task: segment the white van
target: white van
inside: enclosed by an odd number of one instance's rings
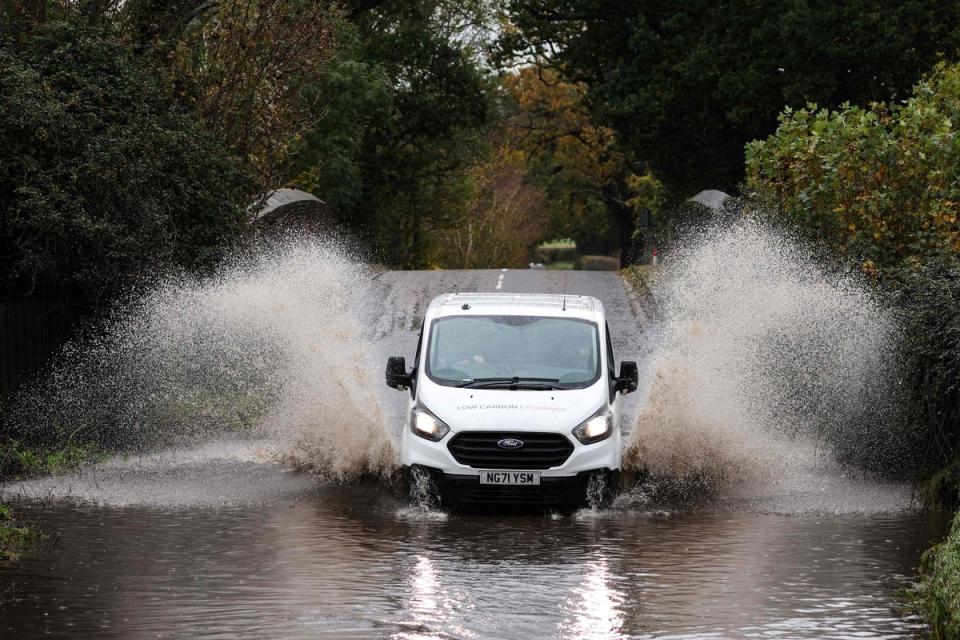
[[[442,505],[455,506],[510,503],[545,507],[575,507],[594,495],[601,500],[610,495],[618,483],[621,463],[621,436],[619,430],[620,395],[637,389],[638,379],[637,363],[624,361],[617,376],[609,331],[601,302],[588,296],[490,293],[476,294],[453,293],[435,297],[426,312],[412,371],[407,371],[405,357],[389,357],[386,370],[387,386],[410,391],[409,408],[401,444],[401,463],[414,482],[433,482]]]

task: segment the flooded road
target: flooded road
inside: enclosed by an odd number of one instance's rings
[[[38,504],[22,510],[51,534],[39,553],[16,566],[0,569],[0,633],[3,637],[246,638],[372,637],[377,638],[920,638],[924,632],[917,621],[898,616],[895,592],[908,584],[922,550],[943,531],[939,518],[915,514],[800,516],[717,510],[674,512],[625,509],[565,516],[514,516],[506,518],[422,512],[396,500],[380,487],[306,486],[290,477],[284,495],[244,506],[163,508]],[[237,468],[236,482],[248,481]]]
[[[338,483],[291,470],[283,461],[282,443],[270,439],[214,442],[142,456],[115,459],[80,474],[5,485],[1,490],[22,518],[36,523],[49,535],[33,556],[0,569],[0,638],[348,638],[922,638],[925,630],[918,620],[900,615],[896,592],[910,583],[923,550],[944,533],[943,517],[914,510],[909,487],[859,478],[818,456],[705,504],[678,507],[657,499],[648,486],[631,489],[610,510],[566,515],[468,516],[427,510],[398,499],[384,482]],[[616,273],[501,271],[387,272],[375,277],[361,332],[372,356],[378,382],[387,355],[412,355],[424,309],[432,296],[447,291],[523,291],[595,295],[607,309],[618,359],[646,360],[653,347],[649,319]],[[395,438],[403,420],[404,395],[384,388],[377,390],[387,431]],[[621,429],[627,433],[644,393],[631,394]],[[324,350],[320,342],[304,345],[303,354]]]

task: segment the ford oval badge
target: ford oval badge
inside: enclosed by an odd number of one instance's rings
[[[524,442],[518,439],[510,438],[506,438],[498,441],[497,444],[499,448],[506,449],[512,449],[510,450],[518,449],[524,446]]]

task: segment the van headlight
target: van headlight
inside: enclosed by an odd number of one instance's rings
[[[422,407],[418,407],[413,410],[410,422],[413,433],[419,436],[432,441],[437,442],[443,439],[451,429],[438,418]]]
[[[612,434],[613,428],[613,424],[612,414],[604,410],[590,418],[572,430],[573,435],[584,445],[595,443],[603,440],[607,438]]]

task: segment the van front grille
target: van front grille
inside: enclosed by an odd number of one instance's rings
[[[448,449],[456,460],[461,464],[475,468],[492,469],[547,469],[562,465],[574,450],[573,444],[564,435],[553,433],[506,432],[476,432],[471,431],[458,433],[448,444]],[[516,440],[524,443],[521,447],[512,449],[504,448],[497,444],[504,440]]]

